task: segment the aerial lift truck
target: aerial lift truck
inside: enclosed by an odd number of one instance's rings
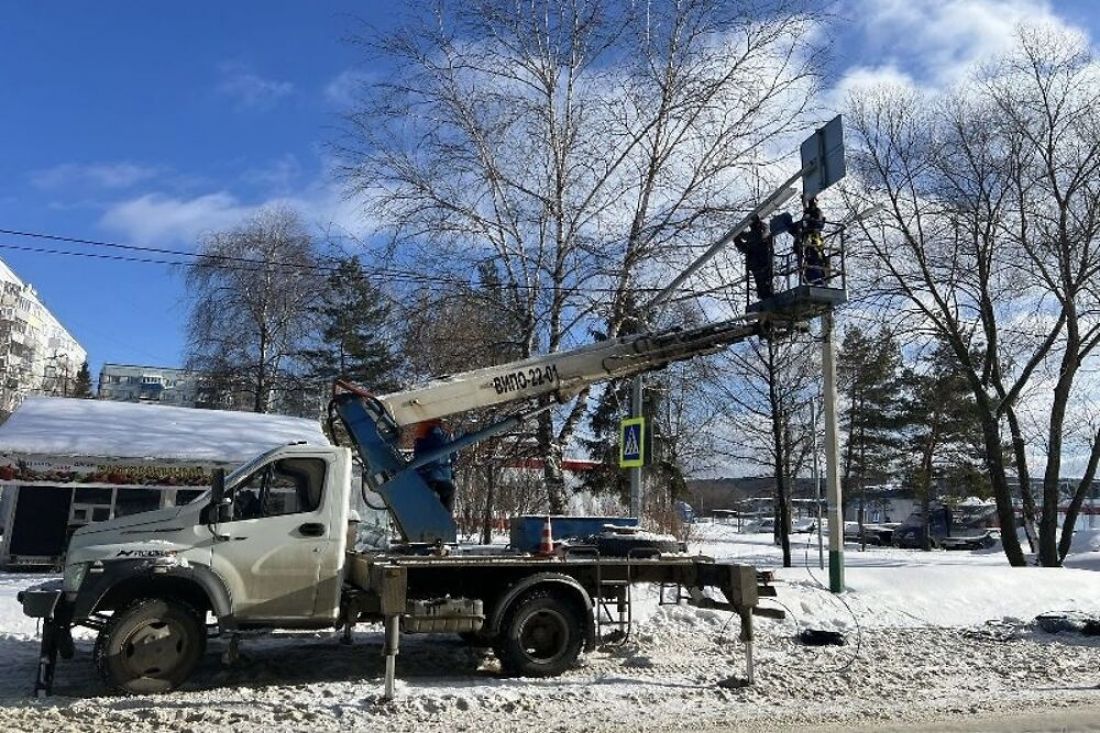
[[[663,368],[669,364],[713,353],[753,337],[774,338],[830,311],[844,299],[843,272],[830,285],[790,288],[744,316],[702,326],[626,336],[573,349],[457,374],[409,390],[375,396],[353,385],[338,384],[328,412],[333,434],[343,434],[351,447],[294,444],[273,448],[227,475],[215,471],[212,489],[188,504],[87,525],[72,535],[62,577],[19,593],[24,613],[42,621],[41,655],[34,691],[43,696],[52,689],[57,657],[73,657],[72,627],[81,625],[97,631],[93,658],[107,686],[129,693],[168,692],[187,682],[201,659],[210,633],[229,635],[232,650],[240,633],[251,630],[344,628],[346,637],[357,622],[382,622],[385,630],[385,697],[392,697],[400,633],[459,633],[493,649],[505,673],[527,676],[556,676],[572,666],[582,650],[592,650],[606,627],[629,635],[631,585],[657,583],[678,601],[737,614],[747,657],[743,683],[752,683],[752,616],[771,612],[757,604],[760,595],[775,595],[768,576],[750,566],[651,547],[610,555],[582,542],[560,554],[529,553],[513,548],[470,553],[457,544],[454,520],[416,469],[507,430],[599,383]],[[402,429],[415,423],[503,405],[517,405],[516,413],[427,454],[408,459],[399,448]],[[346,542],[354,460],[367,487],[382,496],[400,539],[382,550],[357,551]],[[787,199],[773,195],[765,204],[773,210]]]

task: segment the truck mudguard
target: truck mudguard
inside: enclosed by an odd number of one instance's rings
[[[595,622],[592,611],[593,603],[585,588],[575,579],[567,575],[550,572],[545,572],[526,577],[508,590],[495,605],[488,616],[487,630],[489,635],[499,635],[507,611],[520,596],[535,587],[543,585],[557,586],[568,592],[574,593],[584,606],[586,618],[585,635],[585,650],[590,651],[594,648],[596,639]]]
[[[193,603],[202,597],[223,626],[233,627],[232,602],[228,591],[219,576],[207,566],[178,564],[170,565],[158,564],[153,558],[111,560],[104,563],[102,572],[89,571],[79,589],[74,604],[72,620],[77,623],[92,615],[111,592],[133,593],[141,597],[155,595],[159,591],[180,595]]]

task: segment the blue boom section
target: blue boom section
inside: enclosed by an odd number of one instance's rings
[[[400,431],[377,402],[372,399],[349,393],[337,395],[334,399],[332,405],[355,445],[363,466],[364,476],[371,488],[381,495],[396,523],[399,531],[406,542],[429,543],[439,542],[452,543],[456,542],[456,526],[452,516],[443,506],[438,497],[412,466],[405,462],[396,449]],[[449,446],[451,453],[458,448]]]

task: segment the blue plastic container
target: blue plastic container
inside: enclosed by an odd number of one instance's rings
[[[555,542],[570,539],[578,540],[600,532],[606,524],[624,527],[637,527],[639,522],[637,517],[603,517],[550,515],[552,537]],[[540,545],[542,529],[548,516],[545,515],[527,515],[511,518],[510,543],[512,547],[525,552],[537,552]]]

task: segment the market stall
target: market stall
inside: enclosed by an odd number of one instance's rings
[[[283,416],[107,401],[32,396],[25,401],[0,428],[0,528],[0,567],[51,567],[59,561],[71,531],[88,523],[155,509],[185,504],[200,495],[210,484],[211,470],[220,467],[229,470],[270,448],[293,442],[329,444],[318,421]]]

